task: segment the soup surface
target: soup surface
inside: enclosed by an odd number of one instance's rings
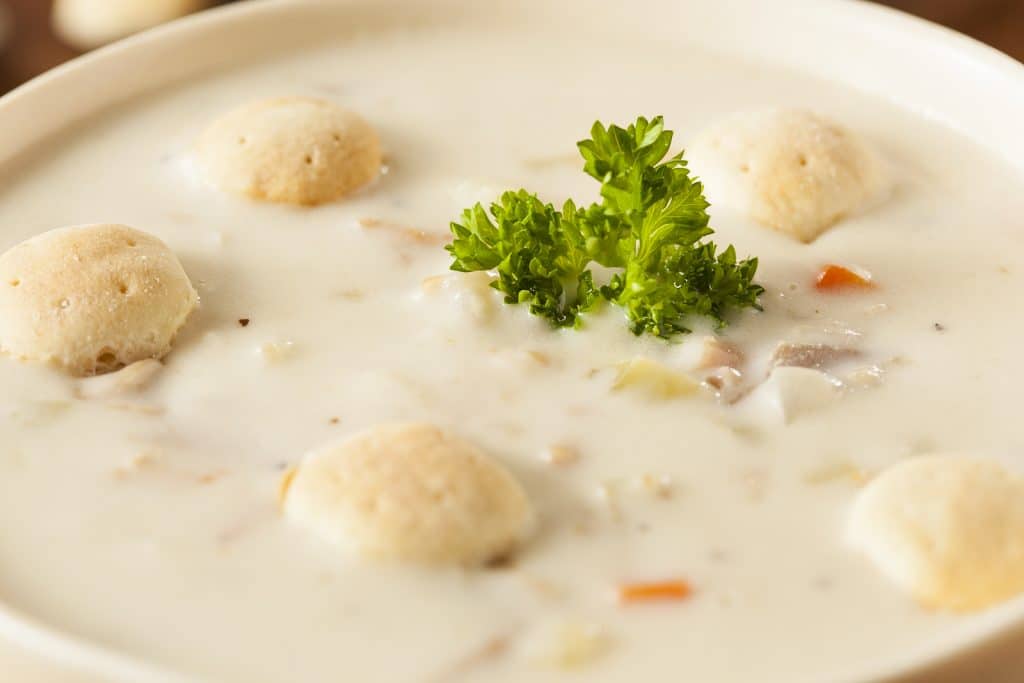
[[[217,681],[330,681],[343,674],[376,681],[560,681],[584,671],[588,680],[822,681],[879,668],[952,642],[993,615],[957,616],[923,610],[844,542],[845,515],[864,480],[892,463],[926,452],[962,452],[1022,464],[1017,392],[1024,368],[1014,299],[1024,284],[1024,178],[955,133],[883,101],[809,76],[637,36],[580,34],[533,24],[525,17],[498,22],[381,23],[334,42],[178,86],[107,113],[0,171],[0,248],[57,226],[95,222],[124,223],[157,235],[176,251],[202,300],[151,386],[131,398],[82,397],[82,383],[49,369],[2,358],[0,370],[0,598],[13,608],[65,632],[189,676]],[[747,377],[762,376],[779,342],[856,349],[828,370],[846,386],[839,401],[781,416],[763,396],[720,402],[708,389],[673,399],[613,388],[620,364],[640,356],[690,374],[714,331],[697,320],[694,334],[670,343],[632,335],[616,308],[588,316],[580,330],[556,330],[463,275],[436,287],[428,279],[448,273],[447,224],[465,207],[511,188],[530,187],[547,200],[597,198],[572,145],[598,120],[620,123],[663,113],[678,147],[731,112],[768,106],[806,107],[829,115],[864,137],[888,163],[895,187],[887,200],[805,245],[722,208],[711,207],[716,242],[759,257],[764,311],[736,315],[719,335],[744,354]],[[523,485],[539,516],[536,532],[509,565],[476,570],[431,569],[357,560],[322,542],[281,515],[276,492],[284,472],[313,448],[392,420],[433,422],[471,441],[506,466]],[[387,171],[370,187],[339,202],[303,210],[226,197],[204,182],[194,160],[194,142],[213,118],[241,103],[282,94],[328,98],[362,114],[379,130]],[[876,288],[837,295],[816,291],[813,278],[829,262],[869,270]],[[694,588],[686,601],[624,602],[617,597],[622,585],[678,580]]]

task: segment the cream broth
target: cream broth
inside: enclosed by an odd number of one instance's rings
[[[390,29],[191,83],[111,112],[3,170],[0,211],[2,249],[52,227],[114,221],[154,233],[176,251],[203,300],[151,387],[132,398],[80,398],[81,384],[48,369],[2,359],[0,381],[0,596],[7,604],[53,627],[187,676],[220,681],[329,681],[344,675],[375,681],[559,681],[583,670],[588,680],[825,681],[872,670],[953,641],[990,617],[929,613],[888,583],[843,541],[843,519],[863,477],[916,453],[957,450],[1021,464],[1016,392],[1022,369],[1014,297],[1024,284],[1022,178],[953,133],[888,103],[821,81],[680,46],[607,36],[601,50],[616,59],[595,65],[594,38],[534,28],[528,49],[520,32],[483,25]],[[770,105],[801,106],[827,113],[867,138],[889,163],[897,185],[889,200],[805,245],[713,206],[715,241],[760,258],[764,313],[742,313],[722,334],[748,358],[750,377],[761,376],[778,342],[851,342],[862,354],[834,370],[850,387],[835,404],[783,421],[753,395],[734,404],[718,402],[706,391],[669,401],[611,389],[618,364],[641,355],[689,372],[708,329],[671,344],[630,335],[617,309],[587,317],[583,330],[557,331],[460,275],[447,287],[423,289],[423,280],[447,273],[446,226],[468,204],[523,185],[549,199],[592,200],[597,185],[582,175],[573,145],[596,119],[625,124],[639,115],[663,114],[679,145],[730,112]],[[519,478],[538,512],[538,529],[510,566],[478,570],[421,569],[354,560],[321,543],[280,515],[276,493],[283,471],[311,449],[378,423],[396,420],[434,422],[479,445]],[[285,94],[322,96],[359,112],[377,127],[385,148],[387,174],[356,196],[314,209],[283,208],[224,196],[202,182],[193,160],[192,142],[219,113],[249,100]],[[687,601],[623,606],[614,592],[623,583],[677,578],[695,588]],[[827,262],[867,268],[879,286],[869,292],[828,296],[813,290],[814,275]],[[579,454],[572,464],[552,464],[544,455],[558,445]],[[566,630],[584,643],[580,657],[566,656]],[[439,239],[417,239],[395,226],[417,228]]]

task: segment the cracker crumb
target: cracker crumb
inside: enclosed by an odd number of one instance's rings
[[[108,401],[103,405],[114,410],[148,416],[159,416],[164,414],[165,408],[159,405],[120,400]]]
[[[446,233],[429,232],[424,230],[377,218],[365,217],[357,221],[360,226],[368,230],[381,230],[397,237],[406,242],[424,246],[439,246],[447,244],[450,240],[450,235]]]
[[[844,480],[859,486],[866,482],[866,475],[861,467],[847,459],[839,459],[822,465],[806,473],[803,478],[804,482],[810,485],[822,485]]]
[[[277,501],[279,508],[283,509],[286,501],[288,492],[298,471],[297,467],[292,467],[287,468],[279,481],[277,491]]]
[[[444,286],[448,277],[447,275],[434,275],[426,278],[421,281],[421,289],[424,293],[433,294],[441,290]]]
[[[754,503],[758,503],[764,500],[769,482],[769,476],[768,471],[763,468],[750,467],[741,471],[738,476],[738,481],[745,496],[748,501]]]
[[[843,380],[846,385],[854,389],[865,389],[878,386],[882,383],[884,374],[884,369],[877,365],[855,369],[846,375]]]
[[[72,406],[72,401],[58,399],[50,400],[29,401],[20,408],[12,412],[12,416],[28,426],[40,426],[49,424],[64,415]]]
[[[348,288],[346,289],[337,290],[331,293],[332,298],[338,298],[350,301],[357,301],[363,299],[365,296],[365,292],[356,288]]]
[[[543,625],[535,631],[527,644],[530,659],[543,666],[564,670],[580,669],[592,663],[605,653],[610,648],[610,639],[605,628],[597,623],[576,618],[568,618],[552,623]]]
[[[543,352],[535,350],[527,350],[526,353],[531,359],[539,365],[546,367],[551,366],[551,357]]]
[[[660,500],[670,500],[675,496],[676,488],[674,481],[670,476],[648,473],[646,473],[640,477],[640,486],[650,495]]]
[[[511,633],[503,633],[488,638],[470,651],[438,675],[426,679],[433,683],[452,683],[463,680],[478,669],[489,664],[506,655],[512,644],[513,640]]]
[[[222,471],[213,471],[215,472],[206,473],[198,476],[196,480],[200,484],[206,485],[214,483],[218,481],[225,476],[226,473]]]
[[[283,341],[267,342],[260,346],[258,350],[263,359],[269,363],[275,363],[282,362],[295,354],[295,343],[291,341]]]
[[[556,444],[546,448],[542,454],[542,458],[544,462],[550,465],[558,467],[564,467],[574,464],[579,461],[580,457],[579,451],[573,447],[561,444]]]
[[[157,464],[161,455],[159,451],[155,450],[145,450],[139,452],[114,469],[114,476],[118,478],[123,478],[149,468]]]
[[[876,315],[888,312],[889,308],[890,308],[888,304],[882,303],[876,303],[865,307],[864,312],[868,315]]]
[[[520,571],[516,575],[532,593],[543,599],[551,601],[564,599],[566,595],[566,590],[564,586],[551,579],[533,574],[528,572]]]
[[[611,480],[600,483],[597,487],[596,492],[599,500],[605,508],[612,520],[617,522],[622,520],[622,510],[618,482]]]

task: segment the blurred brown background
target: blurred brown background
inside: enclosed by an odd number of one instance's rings
[[[1024,0],[884,0],[882,4],[890,5],[946,25],[973,36],[998,48],[1024,62]],[[0,5],[9,4],[15,24],[7,48],[0,48],[0,94],[38,74],[78,54],[76,50],[63,44],[51,33],[49,21],[50,0],[0,0]]]

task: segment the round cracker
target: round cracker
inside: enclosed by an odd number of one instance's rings
[[[254,102],[227,113],[213,123],[202,135],[198,144],[198,156],[207,178],[213,185],[227,193],[257,200],[296,205],[315,205],[334,201],[368,184],[379,175],[382,161],[380,142],[375,130],[359,115],[328,101],[303,97],[282,97]]]
[[[736,114],[713,126],[699,135],[685,151],[690,165],[704,183],[707,196],[712,205],[721,205],[745,213],[762,224],[806,242],[811,242],[844,218],[865,210],[879,201],[888,186],[887,175],[880,159],[859,136],[835,122],[809,111],[777,109]]]
[[[849,538],[889,578],[928,607],[959,611],[977,610],[1004,601],[1024,591],[1024,479],[993,461],[953,455],[919,457],[891,467],[874,480],[860,493],[850,513],[848,526]]]
[[[53,364],[78,377],[112,371],[141,360],[161,358],[169,352],[173,340],[198,302],[198,296],[176,255],[161,241],[152,235],[121,225],[99,224],[56,229],[29,239],[0,256],[0,350],[19,359]]]
[[[480,565],[506,557],[522,543],[531,529],[533,516],[529,500],[518,482],[500,465],[463,440],[427,424],[401,424],[376,427],[310,454],[292,475],[283,503],[288,516],[317,535],[362,557],[429,565]]]
[[[52,12],[52,22],[55,33],[70,45],[84,49],[91,49],[138,32],[181,17],[209,6],[209,0],[55,0]]]

